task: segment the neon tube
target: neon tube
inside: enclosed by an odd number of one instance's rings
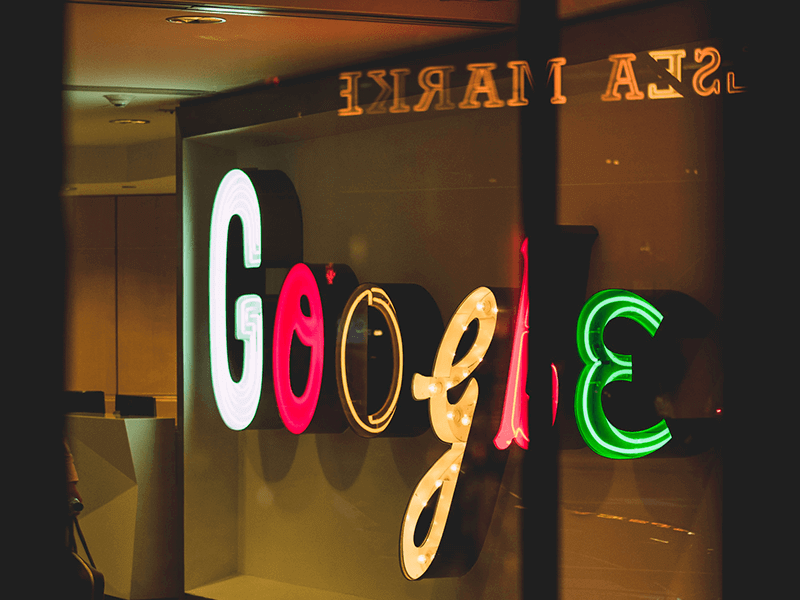
[[[513,441],[523,449],[527,449],[529,444],[528,429],[528,407],[529,397],[525,389],[528,369],[529,309],[528,286],[528,238],[523,241],[520,251],[523,259],[523,273],[518,308],[516,316],[512,351],[507,380],[500,428],[494,439],[495,446],[501,450],[508,448]]]
[[[579,377],[575,393],[575,415],[580,433],[589,447],[597,453],[608,458],[623,459],[639,458],[655,451],[672,439],[669,430],[664,420],[645,430],[629,432],[617,429],[608,420],[602,408],[602,390],[612,381],[632,381],[632,356],[614,353],[606,347],[603,338],[604,328],[614,318],[628,318],[638,323],[653,337],[663,318],[660,312],[648,302],[635,294],[624,290],[605,290],[594,295],[584,306],[578,319],[577,336],[578,352],[585,365]]]
[[[261,298],[256,294],[243,295],[236,300],[235,317],[236,338],[244,342],[244,355],[242,376],[238,382],[232,380],[228,361],[226,289],[227,243],[229,225],[234,216],[240,217],[243,228],[243,263],[246,268],[255,268],[261,265],[261,214],[255,189],[249,177],[242,170],[232,170],[223,178],[218,187],[212,210],[209,246],[209,330],[211,379],[215,400],[222,419],[229,428],[241,431],[252,422],[259,404],[263,375],[263,330]]]
[[[340,329],[337,351],[337,379],[342,406],[351,427],[360,437],[374,437],[386,429],[394,416],[400,394],[403,374],[403,342],[395,309],[386,292],[381,288],[367,283],[358,287],[351,296],[343,312],[344,316]],[[380,409],[373,414],[366,414],[366,397],[357,406],[352,397],[347,379],[346,356],[346,347],[351,320],[359,304],[366,299],[367,305],[379,310],[388,324],[393,348],[393,374],[389,392]]]
[[[273,342],[273,374],[277,404],[280,415],[285,425],[292,433],[300,434],[307,428],[314,415],[320,394],[323,370],[324,350],[324,326],[321,300],[316,281],[309,267],[303,263],[298,263],[290,271],[281,289],[276,312]],[[309,371],[304,392],[298,397],[292,392],[290,373],[290,359],[292,339],[295,332],[301,343],[311,348]],[[309,303],[310,316],[303,314],[300,303],[302,297],[306,297]]]

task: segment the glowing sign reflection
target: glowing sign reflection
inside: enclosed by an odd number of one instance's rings
[[[528,240],[524,239],[520,250],[523,260],[523,272],[519,303],[516,318],[512,352],[507,381],[500,428],[494,439],[495,446],[501,450],[508,448],[513,440],[523,449],[527,449],[529,441],[528,432],[528,405],[529,397],[525,389],[527,380],[528,364],[529,316],[528,281]]]

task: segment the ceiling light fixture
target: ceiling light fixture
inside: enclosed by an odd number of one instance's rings
[[[109,123],[126,125],[127,124],[147,124],[151,122],[149,120],[137,119],[116,119],[114,120],[110,120]]]
[[[130,102],[134,96],[128,95],[116,94],[104,95],[104,97],[114,106],[119,108],[123,108],[127,106]]]
[[[220,17],[200,16],[190,15],[188,16],[179,16],[167,18],[166,21],[171,23],[182,24],[211,24],[224,23],[227,21]]]

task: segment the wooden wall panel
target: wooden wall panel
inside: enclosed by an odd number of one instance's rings
[[[177,222],[177,211],[175,195],[163,196],[124,196],[118,198],[118,348],[119,356],[118,377],[119,393],[146,395],[176,395],[176,344]]]
[[[108,394],[115,394],[116,384],[115,266],[115,214],[114,197],[65,197],[62,202],[66,234],[67,270],[65,321],[65,390],[100,390]]]
[[[159,415],[172,416],[176,394],[176,318],[178,241],[176,200],[174,195],[161,196],[140,196],[66,197],[62,199],[67,242],[67,286],[65,328],[65,390],[102,390],[106,394],[107,410],[113,410],[113,399],[116,393],[157,396]]]

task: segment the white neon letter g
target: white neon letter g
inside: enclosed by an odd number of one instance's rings
[[[237,382],[232,379],[229,366],[226,324],[227,318],[226,295],[227,244],[229,224],[234,216],[240,217],[243,228],[243,261],[245,268],[255,268],[261,265],[261,214],[256,192],[251,179],[241,170],[235,169],[228,172],[219,185],[212,210],[209,249],[209,323],[210,357],[212,387],[219,412],[226,425],[232,430],[243,430],[252,422],[259,404],[263,375],[263,332],[262,299],[256,294],[243,295],[236,300],[235,309],[236,338],[244,342],[244,354],[241,380]]]

